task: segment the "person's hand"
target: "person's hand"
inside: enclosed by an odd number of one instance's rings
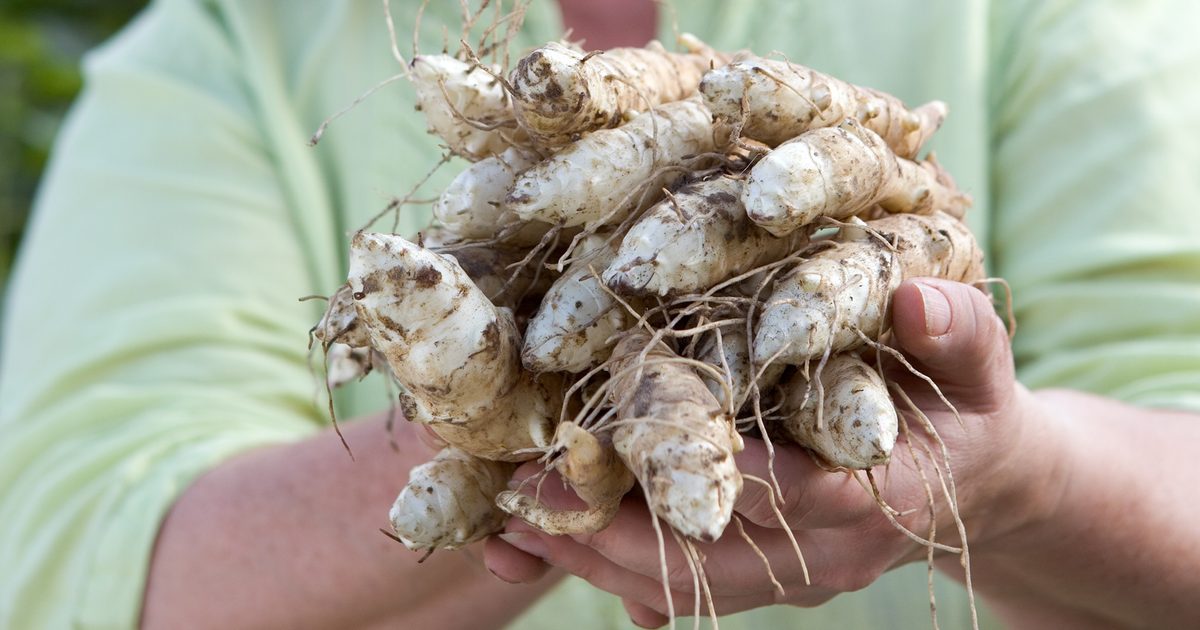
[[[932,389],[893,360],[887,360],[889,379],[901,386],[935,426],[950,455],[959,508],[971,544],[982,548],[1041,515],[1053,497],[1048,485],[1039,482],[1046,454],[1039,452],[1038,427],[1028,416],[1036,409],[1029,392],[1016,383],[1006,330],[984,294],[971,286],[937,280],[906,281],[894,295],[893,341],[920,371],[935,381],[962,417],[961,425]],[[893,567],[925,557],[926,550],[890,522],[864,484],[866,475],[823,471],[802,448],[777,444],[773,471],[785,495],[780,510],[803,552],[812,584],[806,585],[802,567],[772,508],[768,487],[747,481],[734,510],[749,536],[767,557],[783,592],[774,586],[762,561],[731,522],[719,542],[698,545],[718,615],[778,603],[813,607],[843,592],[861,589]],[[536,576],[530,556],[570,572],[622,598],[633,622],[648,628],[664,624],[668,607],[662,584],[659,544],[644,501],[630,494],[611,526],[591,536],[548,536],[513,518],[501,540],[490,540],[484,555],[491,572],[514,581]],[[939,544],[960,546],[958,531],[932,462],[945,469],[940,444],[927,435],[915,414],[905,413],[910,439],[900,436],[888,467],[872,471],[885,502],[900,513],[895,519],[912,533],[927,539],[934,524]],[[666,571],[677,615],[691,615],[695,590],[692,571],[669,533],[666,538]],[[736,457],[743,473],[770,480],[766,444],[747,438],[745,450]],[[542,484],[542,498],[551,505],[574,506],[578,500],[555,479]],[[956,567],[958,557],[945,554],[944,567]],[[935,498],[936,518],[930,516],[928,492]],[[929,487],[912,459],[916,452]]]

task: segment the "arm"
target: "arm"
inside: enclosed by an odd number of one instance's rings
[[[556,582],[531,556],[516,556],[515,576],[532,583],[522,587],[502,583],[482,568],[479,548],[437,553],[424,562],[377,530],[387,527],[386,511],[411,466],[430,460],[435,451],[422,441],[419,427],[403,422],[397,427],[400,450],[394,453],[385,437],[386,413],[342,428],[356,458],[352,461],[330,430],[294,444],[268,447],[245,453],[199,478],[176,502],[159,533],[149,577],[142,621],[145,628],[195,627],[415,627],[470,628],[503,626]],[[464,595],[470,593],[470,606],[464,606]]]
[[[1001,616],[1015,627],[1166,627],[1186,625],[1200,617],[1195,593],[1200,589],[1195,570],[1200,564],[1200,538],[1196,527],[1200,514],[1192,482],[1200,472],[1194,446],[1200,443],[1200,418],[1196,414],[1134,407],[1112,399],[1069,390],[1041,390],[1035,395],[1039,418],[1046,423],[1058,460],[1045,483],[1056,496],[1053,512],[993,542],[975,547],[976,582]]]
[[[1078,615],[1077,624],[1169,625],[1167,614],[1194,621],[1200,613],[1184,604],[1183,594],[1198,592],[1180,567],[1195,566],[1195,493],[1174,479],[1191,479],[1198,461],[1189,448],[1200,434],[1197,414],[1151,409],[1157,407],[1200,410],[1200,295],[1196,282],[1200,268],[1200,223],[1192,207],[1200,186],[1190,173],[1200,161],[1196,131],[1200,92],[1191,77],[1200,67],[1200,45],[1178,21],[1195,19],[1195,7],[1187,2],[1137,6],[1082,3],[1069,9],[1037,3],[1024,7],[1005,3],[1014,23],[998,54],[1000,70],[994,74],[993,249],[997,273],[1013,283],[1020,331],[1013,343],[1023,382],[1037,391],[1037,403],[1058,449],[1063,490],[1059,511],[1013,538],[1002,556],[981,549],[980,582],[1007,618],[1018,625],[1044,614]]]

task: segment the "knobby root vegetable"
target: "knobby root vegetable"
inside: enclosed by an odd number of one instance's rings
[[[771,146],[777,146],[811,129],[834,126],[849,118],[855,119],[880,136],[895,153],[909,159],[915,158],[924,142],[941,126],[947,112],[946,105],[938,100],[910,110],[896,97],[874,90],[858,86],[790,62],[759,58],[742,59],[710,71],[704,76],[699,89],[714,117],[740,129],[743,135]]]
[[[321,319],[310,331],[310,340],[319,342],[324,353],[325,383],[330,390],[338,388],[349,382],[363,378],[379,365],[381,359],[371,350],[369,333],[359,321],[350,286],[346,282],[328,300],[327,308]]]
[[[751,383],[756,382],[761,392],[770,389],[779,379],[785,367],[777,362],[766,367],[754,382],[755,376],[759,371],[759,367],[751,363],[751,348],[743,325],[721,328],[720,343],[715,332],[707,334],[700,342],[695,354],[695,358],[716,368],[724,375],[733,397],[732,403],[728,400],[725,387],[710,375],[706,375],[704,379],[708,388],[726,410],[732,405],[747,400]],[[734,407],[733,412],[739,411]]]
[[[484,239],[463,237],[437,222],[426,227],[417,234],[416,241],[423,246],[443,253],[457,251],[466,245],[473,247],[483,246],[512,251],[521,250],[524,255],[532,245],[538,244],[554,226],[537,221],[522,221],[511,211],[504,211],[497,218],[499,225],[492,238]],[[559,239],[569,239],[579,232],[578,228],[572,230],[559,228]]]
[[[537,162],[536,156],[516,148],[509,148],[502,153],[476,162],[458,174],[435,202],[432,209],[434,218],[447,230],[465,239],[492,239],[504,226],[504,198],[516,179],[517,174]],[[536,244],[536,239],[531,243],[522,243],[530,245]],[[552,226],[546,225],[543,232]]]
[[[869,232],[858,228],[843,231],[854,235],[854,239],[818,250],[776,282],[759,321],[754,344],[755,361],[761,364],[777,354],[780,361],[787,364],[799,364],[831,352],[841,352],[862,344],[861,335],[877,340],[890,320],[890,304],[894,291],[905,277],[931,276],[969,283],[983,277],[982,251],[964,224],[943,212],[928,216],[914,215],[896,215],[865,223]]]
[[[648,210],[626,234],[615,258],[604,273],[604,281],[611,288],[624,295],[669,295],[701,291],[763,264],[782,258],[801,247],[806,241],[808,235],[798,232],[779,238],[761,229],[748,219],[742,203],[743,181],[733,176],[722,176],[711,180],[689,184]]]
[[[545,532],[554,535],[595,533],[605,528],[616,514],[622,497],[634,486],[634,477],[617,455],[610,441],[604,442],[576,424],[568,421],[559,424],[550,452],[557,455],[553,464],[564,480],[589,508],[582,510],[558,510],[549,508],[534,497],[514,491],[502,492],[497,498],[497,505],[507,512],[523,519]]]
[[[621,127],[595,131],[527,170],[518,177],[506,200],[506,205],[524,220],[538,220],[570,227],[587,224],[591,228],[603,223],[620,223],[636,205],[635,193],[640,189],[656,190],[678,179],[683,169],[678,167],[685,157],[713,151],[714,145],[710,116],[697,97],[686,100],[666,104],[639,115]],[[669,166],[669,173],[658,173]]]
[[[759,161],[751,171],[743,191],[743,200],[748,216],[756,223],[777,236],[787,234],[823,216],[839,219],[847,218],[878,204],[886,211],[926,214],[939,210],[961,218],[971,199],[956,189],[946,173],[933,160],[917,163],[896,156],[876,134],[851,118],[837,126],[810,131],[780,146]]]
[[[383,354],[403,389],[399,402],[407,419],[427,424],[447,443],[479,457],[507,461],[520,461],[537,455],[529,450],[548,445],[561,401],[561,383],[552,375],[537,379],[520,368],[519,337],[510,309],[495,307],[451,257],[442,256],[395,236],[360,232],[352,239],[349,276],[360,320],[367,326],[373,347]]]
[[[360,325],[349,282],[340,287],[329,299],[326,311],[310,332],[312,338],[321,343],[326,352],[336,342],[355,348],[370,348],[370,338],[365,328]]]
[[[694,34],[685,32],[679,34],[677,38],[677,44],[683,47],[688,54],[698,55],[710,60],[704,69],[707,71],[735,60],[745,59],[754,56],[749,50],[741,50],[730,53],[725,53],[714,48]]]
[[[552,41],[519,60],[510,78],[515,114],[520,125],[542,147],[560,147],[593,130],[618,126],[636,114],[665,103],[684,99],[695,92],[702,76],[714,64],[724,63],[725,58],[693,39],[689,41],[693,52],[681,54],[668,52],[657,42],[651,42],[644,48],[617,48],[588,54]]]
[[[502,529],[507,514],[496,507],[495,497],[504,490],[515,468],[515,464],[485,460],[448,446],[438,453],[434,459],[411,470],[408,483],[400,493],[389,513],[389,519],[398,538],[411,550],[455,549],[479,540]]]
[[[651,337],[640,330],[627,335],[617,344],[609,369],[616,383],[612,390],[618,410],[613,436],[614,447],[643,488],[650,509],[682,534],[705,541],[716,541],[730,520],[734,504],[741,491],[743,481],[733,456],[742,449],[742,441],[731,420],[691,366],[660,342],[647,349]]]
[[[512,144],[505,136],[515,131],[515,123],[508,97],[499,81],[480,66],[444,54],[416,56],[412,61],[409,75],[414,85],[418,107],[425,115],[429,131],[443,140],[454,154],[473,161],[500,154]]]
[[[603,244],[607,236],[593,235],[583,241],[582,257],[571,264],[546,292],[538,309],[526,328],[521,360],[526,369],[535,372],[580,372],[604,361],[612,350],[611,336],[627,327],[629,315],[612,296],[601,287],[598,275],[614,256],[615,244]]]
[[[853,469],[866,469],[887,463],[898,435],[898,417],[885,383],[876,370],[852,353],[833,354],[819,375],[823,395],[798,370],[782,387],[786,395],[782,411],[785,417],[777,426],[793,441],[812,450],[829,466]]]
[[[368,348],[355,348],[343,343],[335,342],[326,349],[325,356],[326,384],[331,389],[336,389],[349,382],[361,379],[371,372],[374,367],[372,350]]]
[[[566,421],[560,424],[557,430],[552,452],[561,451],[562,455],[555,461],[556,468],[584,502],[591,506],[607,505],[618,501],[633,487],[634,477],[618,456],[610,441],[603,441],[573,422]]]
[[[512,16],[487,27],[474,49],[466,41],[482,11],[466,10],[460,56],[416,56],[409,72],[430,125],[453,153],[473,162],[434,203],[435,227],[415,245],[395,236],[358,233],[352,239],[350,284],[337,292],[311,337],[326,349],[330,386],[374,369],[401,385],[399,407],[410,420],[425,424],[450,446],[431,463],[416,468],[390,515],[400,540],[413,549],[455,548],[499,529],[507,511],[554,535],[594,533],[607,526],[636,479],[651,511],[673,528],[704,595],[707,568],[694,543],[721,537],[745,480],[779,489],[778,481],[740,475],[733,455],[743,447],[738,429],[758,426],[766,439],[785,432],[829,466],[868,470],[867,483],[876,489],[870,469],[888,463],[900,421],[879,375],[852,353],[863,343],[885,352],[891,298],[903,277],[921,275],[971,282],[983,276],[980,251],[959,219],[970,202],[931,156],[915,161],[947,112],[939,101],[909,110],[896,98],[787,63],[719,53],[691,37],[682,37],[685,54],[668,54],[659,45],[589,54],[550,43],[509,68],[473,65],[477,55],[505,61],[524,3]],[[543,503],[536,493],[505,491],[516,462],[536,459],[575,490],[567,503]],[[966,547],[955,549],[906,530],[876,492],[883,514],[912,540],[962,555],[969,576]],[[943,445],[938,484],[956,517],[948,454]],[[416,188],[385,209],[415,204]]]
[[[501,246],[460,244],[442,254],[452,256],[477,288],[496,305],[514,309],[522,297],[530,293],[541,294],[550,286],[554,279],[553,274],[548,270],[526,265],[514,273],[509,267],[520,262],[524,256],[524,250]]]

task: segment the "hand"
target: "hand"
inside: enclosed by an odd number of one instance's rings
[[[934,380],[961,415],[962,426],[929,386],[893,361],[888,361],[889,378],[902,387],[931,420],[949,451],[961,514],[971,545],[984,546],[1040,516],[1048,507],[1047,486],[1039,481],[1047,458],[1039,454],[1036,424],[1026,419],[1035,409],[1030,393],[1016,383],[1006,330],[983,293],[966,285],[936,279],[907,280],[895,294],[893,324],[895,342],[917,369]],[[734,508],[747,533],[768,558],[783,593],[774,586],[762,561],[731,523],[719,542],[698,545],[718,615],[779,603],[813,607],[842,592],[862,589],[891,568],[922,558],[927,551],[890,523],[871,494],[860,483],[866,476],[825,472],[799,447],[777,445],[773,471],[785,494],[780,510],[803,551],[812,584],[806,586],[802,567],[775,515],[766,486],[748,482]],[[590,536],[560,537],[545,535],[514,519],[503,538],[489,542],[484,557],[492,573],[519,581],[530,568],[530,555],[577,575],[598,587],[621,596],[633,622],[648,628],[666,623],[667,602],[662,585],[659,545],[643,500],[631,494],[610,527]],[[913,440],[901,438],[886,469],[872,471],[886,503],[899,512],[898,522],[918,536],[926,537],[935,523],[938,543],[960,545],[956,527],[927,452],[944,468],[940,446],[928,437],[913,414],[905,414]],[[669,533],[664,550],[676,614],[691,614],[695,590],[692,571]],[[770,480],[766,444],[749,438],[737,461],[743,473]],[[550,479],[542,485],[543,500],[565,506],[576,499]],[[926,487],[910,453],[917,452],[936,502],[936,518],[930,517]]]

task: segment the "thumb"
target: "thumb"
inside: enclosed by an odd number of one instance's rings
[[[916,363],[916,367],[933,380],[946,394],[972,403],[980,411],[990,411],[1001,408],[1011,393],[1015,379],[1010,343],[1005,329],[987,296],[979,290],[966,284],[936,278],[918,278],[904,281],[894,294],[892,330],[899,346]]]

